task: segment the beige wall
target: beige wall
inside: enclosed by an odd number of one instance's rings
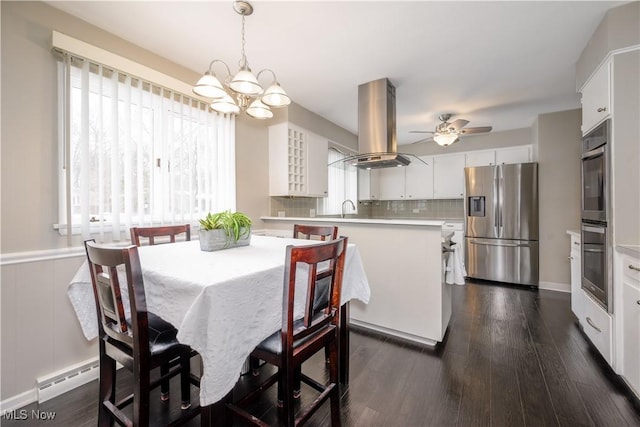
[[[579,90],[593,72],[605,57],[612,51],[626,47],[640,44],[640,2],[634,1],[609,10],[597,28],[583,51],[576,64],[576,90]]]
[[[537,142],[539,169],[539,219],[540,281],[555,284],[570,284],[570,267],[567,257],[569,253],[569,240],[565,230],[580,230],[580,173],[581,109],[539,115],[537,121],[534,125]]]
[[[418,155],[436,155],[487,149],[532,144],[531,132],[531,128],[518,129],[496,132],[491,132],[484,134],[472,135],[461,138],[460,142],[454,144],[448,147],[442,147],[434,142],[428,142],[412,144],[399,145],[398,150],[399,152]]]
[[[357,151],[358,145],[357,135],[350,132],[321,117],[301,106],[293,103],[289,108],[288,115],[288,119],[292,122],[312,132],[322,136],[331,141],[347,147]]]

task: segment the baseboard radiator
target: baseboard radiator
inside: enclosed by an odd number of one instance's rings
[[[44,402],[91,381],[99,378],[99,359],[93,359],[70,366],[62,370],[37,379],[37,394],[39,403]]]

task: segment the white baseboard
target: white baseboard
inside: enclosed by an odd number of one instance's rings
[[[538,285],[539,289],[555,291],[569,293],[571,292],[571,285],[567,283],[561,283],[544,281],[540,281]]]
[[[5,413],[14,411],[37,401],[38,394],[36,388],[29,390],[1,401],[0,402],[0,415],[4,415]]]
[[[77,364],[67,367],[62,370],[49,374],[43,377],[37,378],[37,399],[39,403],[44,402],[82,385],[99,378],[99,362],[98,358],[93,358]]]
[[[383,334],[395,336],[406,340],[421,344],[426,345],[430,347],[435,347],[438,343],[437,341],[424,337],[422,337],[407,333],[388,328],[362,321],[351,318],[349,321],[352,325],[366,329],[372,330]]]

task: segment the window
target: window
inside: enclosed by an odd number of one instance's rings
[[[72,54],[64,53],[59,68],[62,118],[60,193],[60,230],[66,232],[70,224],[74,234],[81,233],[85,239],[97,232],[104,241],[104,232],[112,232],[112,240],[128,239],[130,226],[181,223],[194,223],[210,211],[235,210],[235,118],[210,111],[207,104],[184,94]]]
[[[346,200],[351,200],[357,207],[357,169],[353,166],[344,163],[343,160],[350,156],[337,150],[336,148],[330,147],[328,151],[328,196],[323,198],[318,199],[318,213],[322,215],[337,215],[342,213],[342,203]],[[349,208],[348,213],[354,213],[353,209]]]

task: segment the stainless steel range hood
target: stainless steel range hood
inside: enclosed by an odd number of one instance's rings
[[[383,78],[358,86],[358,154],[349,158],[349,163],[357,167],[366,169],[405,166],[411,162],[408,156],[397,153],[396,122],[395,88],[387,78]]]

